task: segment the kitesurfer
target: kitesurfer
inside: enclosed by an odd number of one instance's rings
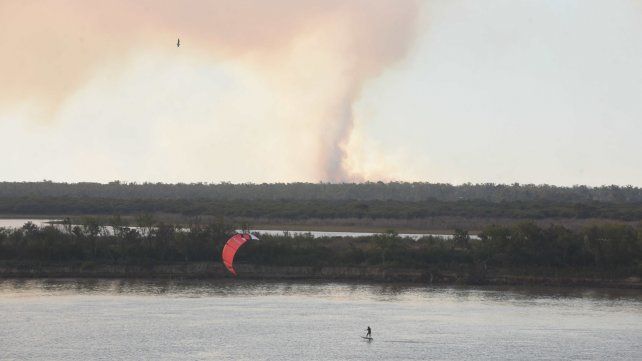
[[[367,332],[366,337],[371,337],[371,329],[369,325],[366,330]]]
[[[177,41],[177,45],[176,43],[177,47],[180,47],[180,37]]]

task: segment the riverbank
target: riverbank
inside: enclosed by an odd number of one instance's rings
[[[396,219],[392,218],[322,218],[296,219],[256,217],[229,217],[225,218],[203,215],[197,217],[178,214],[156,212],[150,215],[156,223],[172,224],[177,226],[188,227],[196,222],[203,226],[223,221],[234,226],[246,225],[252,229],[273,230],[280,230],[292,232],[304,232],[308,231],[327,232],[344,232],[381,233],[393,229],[398,233],[413,234],[453,234],[455,228],[468,230],[470,235],[477,235],[486,227],[493,225],[501,225],[510,226],[525,222],[525,218],[494,217],[433,216],[422,218]],[[0,215],[0,227],[20,228],[27,220],[39,225],[44,225],[51,221],[67,219],[73,224],[86,224],[88,220],[96,221],[102,225],[112,225],[114,218],[113,214],[69,214],[65,213],[51,214],[19,214],[8,213]],[[575,230],[585,227],[598,224],[618,224],[636,227],[642,220],[625,221],[612,218],[567,218],[563,217],[551,218],[545,217],[527,220],[542,227],[553,225],[559,225]],[[140,214],[121,214],[120,219],[124,225],[137,227]]]
[[[288,267],[260,266],[247,264],[235,265],[241,279],[348,281],[403,283],[416,284],[455,285],[515,285],[618,288],[623,289],[642,289],[642,280],[638,277],[614,277],[604,274],[581,275],[565,273],[539,275],[520,272],[509,273],[505,270],[488,270],[483,272],[464,268],[455,269],[434,267],[426,269],[414,268],[390,268],[374,266],[360,267],[312,267],[308,266]],[[233,277],[221,264],[208,262],[149,264],[67,263],[63,264],[51,263],[17,263],[11,262],[0,264],[0,278],[154,278],[177,279],[224,279]]]

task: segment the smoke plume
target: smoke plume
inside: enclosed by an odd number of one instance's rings
[[[152,50],[173,46],[178,36],[191,56],[214,61],[233,61],[257,73],[283,94],[289,94],[287,107],[305,124],[298,129],[316,132],[316,153],[309,160],[318,162],[319,179],[330,181],[361,180],[346,164],[346,146],[353,129],[353,105],[360,95],[365,82],[376,77],[388,67],[403,58],[414,40],[419,4],[414,0],[275,0],[271,1],[227,0],[199,0],[177,1],[147,0],[134,1],[70,0],[0,1],[0,112],[10,106],[37,105],[42,118],[51,124],[62,104],[92,79],[97,70],[107,66],[117,67],[142,49]]]

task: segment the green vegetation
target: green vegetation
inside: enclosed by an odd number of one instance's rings
[[[306,183],[278,184],[141,184],[113,182],[108,184],[90,183],[71,184],[46,182],[30,183],[5,183],[0,183],[0,215],[107,215],[118,214],[130,216],[143,213],[168,214],[189,217],[200,215],[266,224],[280,224],[315,220],[350,219],[380,227],[395,226],[397,219],[406,221],[445,218],[485,219],[481,226],[500,220],[510,219],[523,220],[559,219],[559,224],[572,224],[571,220],[604,219],[630,223],[642,221],[642,189],[633,187],[558,187],[543,185],[523,185],[467,184],[456,186],[446,184],[412,183],[316,184]],[[460,224],[452,222],[448,228],[459,226],[481,228],[476,223]]]
[[[309,235],[291,236],[287,235],[273,236],[264,235],[260,241],[249,242],[237,254],[237,262],[259,265],[282,266],[377,266],[423,269],[439,265],[468,265],[485,269],[493,267],[511,269],[538,267],[563,270],[588,269],[627,275],[642,275],[642,230],[630,226],[609,224],[590,226],[576,232],[558,225],[545,228],[526,222],[513,227],[493,226],[485,228],[479,240],[471,239],[465,230],[456,230],[453,240],[426,237],[417,241],[400,237],[393,231],[375,236],[355,238],[330,237],[314,239]],[[224,243],[232,233],[232,227],[222,222],[205,225],[195,223],[183,229],[163,223],[157,224],[149,217],[144,228],[127,228],[119,217],[114,217],[113,230],[109,232],[94,219],[88,219],[83,226],[64,225],[40,227],[28,223],[20,229],[0,229],[0,260],[27,262],[59,262],[144,263],[220,261],[220,252]]]
[[[531,269],[578,274],[596,272],[601,275],[642,275],[642,189],[633,187],[558,187],[542,185],[446,184],[412,183],[318,184],[303,183],[281,184],[141,184],[113,182],[108,184],[39,182],[35,183],[0,183],[0,214],[23,215],[62,215],[82,219],[42,228],[29,224],[18,230],[0,229],[0,261],[23,264],[85,262],[97,264],[147,264],[217,262],[223,245],[235,228],[219,219],[226,219],[235,223],[271,225],[299,224],[308,229],[330,226],[453,230],[452,240],[428,237],[416,241],[402,238],[393,230],[381,235],[356,238],[296,236],[263,236],[261,241],[248,243],[237,255],[238,262],[262,266],[308,266],[409,268],[432,274],[434,267],[441,269],[465,268],[469,274],[482,274],[488,270],[506,269],[513,273]],[[469,230],[479,231],[480,239],[469,237]]]
[[[395,182],[386,183],[380,182],[329,184],[331,183],[307,183],[237,184],[225,183],[215,184],[195,183],[191,184],[135,183],[122,183],[117,181],[106,184],[96,183],[58,183],[44,181],[42,182],[0,182],[0,198],[82,198],[87,197],[101,199],[178,199],[241,200],[352,200],[360,201],[389,200],[408,202],[417,202],[431,200],[447,201],[480,200],[496,203],[520,201],[524,202],[545,201],[560,203],[577,203],[594,202],[621,203],[642,202],[642,188],[613,186],[591,187],[584,186],[562,187],[547,185],[521,184],[468,184],[458,185],[417,182],[413,183]]]
[[[544,201],[522,201],[495,203],[481,200],[447,201],[430,200],[418,202],[395,201],[293,200],[214,200],[192,199],[161,199],[79,198],[51,198],[26,197],[22,198],[0,198],[0,214],[33,214],[96,215],[154,213],[169,213],[187,216],[205,215],[230,218],[244,218],[283,219],[292,220],[349,218],[366,219],[420,219],[439,216],[532,219],[561,219],[565,218],[580,219],[594,218],[627,221],[635,221],[642,220],[642,202],[636,203],[564,203]]]

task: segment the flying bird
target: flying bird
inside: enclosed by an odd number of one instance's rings
[[[180,38],[178,38],[177,42],[176,46],[177,44],[177,47],[180,47]]]

